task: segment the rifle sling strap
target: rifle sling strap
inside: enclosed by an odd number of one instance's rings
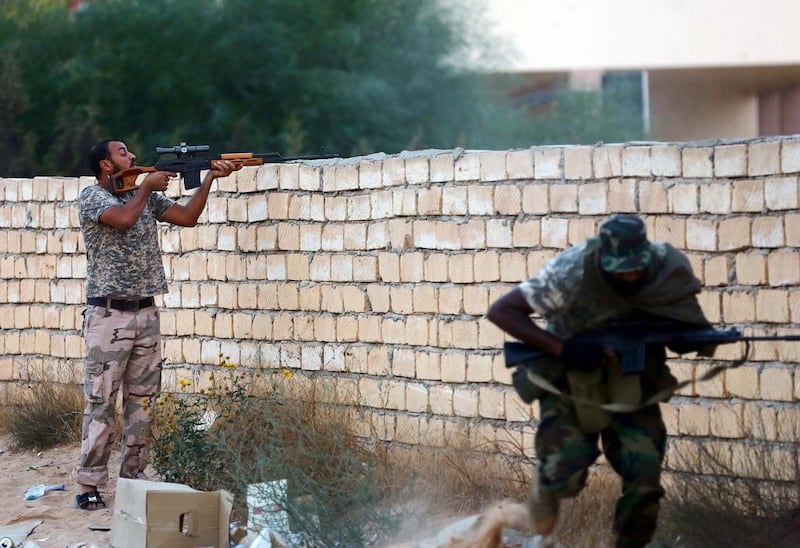
[[[595,401],[565,393],[560,390],[549,381],[536,373],[530,368],[526,368],[527,377],[533,384],[546,391],[577,404],[595,407],[611,413],[631,413],[652,405],[665,402],[676,392],[693,383],[706,381],[715,377],[725,370],[734,369],[745,363],[749,352],[749,341],[745,341],[745,351],[743,357],[730,365],[722,365],[714,366],[695,380],[685,380],[660,391],[639,404],[613,403],[600,404]]]

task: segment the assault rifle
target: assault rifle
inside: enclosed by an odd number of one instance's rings
[[[662,318],[635,318],[610,321],[604,329],[585,332],[575,336],[588,342],[599,342],[604,346],[613,350],[617,354],[623,374],[638,373],[644,370],[646,349],[650,346],[666,347],[679,353],[697,351],[707,347],[744,341],[746,346],[743,361],[747,358],[750,348],[750,342],[771,340],[800,341],[800,335],[768,335],[746,336],[737,328],[731,327],[723,330]],[[551,355],[535,347],[523,343],[510,341],[504,343],[504,354],[506,367],[510,368]]]
[[[200,170],[210,170],[212,160],[227,160],[232,162],[236,169],[246,166],[255,166],[267,163],[280,163],[298,160],[314,160],[338,158],[336,154],[327,154],[285,157],[276,152],[264,153],[234,153],[214,154],[209,152],[209,145],[190,145],[182,141],[179,145],[168,147],[156,147],[156,152],[159,157],[169,154],[174,157],[161,158],[152,166],[135,166],[118,172],[112,176],[114,193],[118,193],[135,190],[137,177],[143,173],[159,171],[166,171],[182,174],[185,189],[189,190],[200,186]]]

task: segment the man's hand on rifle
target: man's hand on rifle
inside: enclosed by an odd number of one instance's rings
[[[225,177],[234,171],[236,171],[242,168],[244,164],[239,163],[238,165],[234,162],[227,160],[212,160],[210,174],[214,178]]]
[[[583,339],[576,337],[572,337],[564,341],[559,357],[565,364],[569,370],[589,372],[599,368],[606,359],[614,357],[614,352],[604,346],[601,342]]]
[[[141,184],[141,188],[149,189],[151,191],[165,191],[168,187],[170,178],[174,177],[177,175],[172,172],[162,171],[156,171],[147,174]]]

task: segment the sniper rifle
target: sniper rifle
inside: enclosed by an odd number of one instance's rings
[[[163,171],[178,173],[183,176],[185,190],[200,187],[200,171],[211,169],[211,160],[227,160],[233,163],[236,169],[246,166],[256,166],[268,163],[281,163],[299,160],[314,160],[338,158],[336,154],[327,154],[285,157],[278,153],[273,152],[265,153],[254,153],[250,152],[217,154],[211,153],[209,145],[189,145],[183,142],[171,147],[156,147],[156,152],[160,159],[152,166],[135,166],[119,171],[112,176],[114,193],[120,193],[135,190],[137,177],[144,173]],[[160,158],[164,155],[172,155],[173,157]]]

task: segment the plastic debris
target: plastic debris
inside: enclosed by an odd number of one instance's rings
[[[24,495],[24,500],[34,500],[39,498],[45,495],[47,491],[59,490],[65,490],[65,484],[39,484],[27,488]]]

